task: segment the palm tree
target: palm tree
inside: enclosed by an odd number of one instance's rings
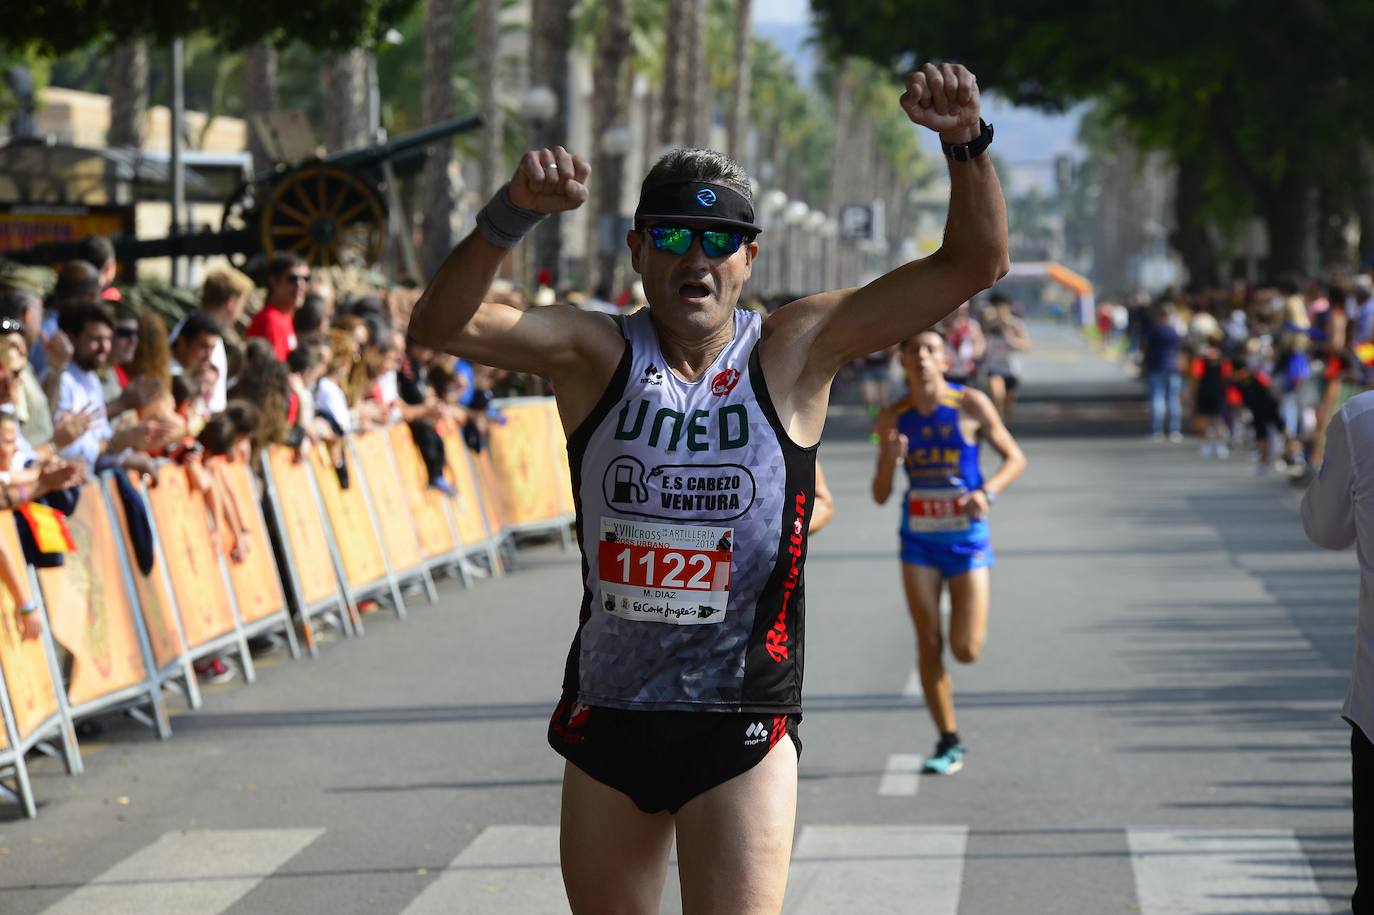
[[[133,38],[114,47],[106,73],[107,92],[110,100],[110,124],[107,136],[107,146],[140,149],[143,121],[148,106],[149,58],[147,42],[142,38]]]
[[[663,34],[663,61],[661,77],[661,118],[658,131],[658,138],[660,146],[669,146],[681,144],[684,138],[683,121],[684,109],[687,103],[686,92],[687,60],[686,37],[692,0],[667,0]]]
[[[277,53],[273,45],[266,41],[261,41],[248,48],[244,58],[242,86],[243,109],[249,121],[249,147],[256,171],[265,171],[272,163],[272,158],[266,146],[259,142],[259,135],[252,122],[255,116],[265,116],[277,109]]]
[[[558,101],[556,113],[546,121],[536,123],[532,132],[533,146],[550,147],[567,144],[569,96],[568,60],[572,37],[572,3],[567,0],[535,0],[533,7],[532,47],[530,57],[530,86],[547,86],[553,90]],[[537,270],[547,270],[557,284],[561,257],[561,214],[555,214],[543,220],[534,233],[535,266]]]
[[[426,124],[434,124],[450,116],[453,104],[452,74],[455,38],[455,0],[426,0],[424,28],[424,61],[423,118]],[[422,267],[427,276],[435,273],[452,247],[451,216],[454,202],[448,171],[452,156],[452,143],[444,142],[433,146],[426,162],[423,179],[423,195],[424,205],[422,221],[423,244]]]
[[[736,0],[735,37],[733,67],[733,77],[728,122],[728,153],[738,161],[743,162],[746,151],[751,87],[752,49],[751,0]]]
[[[683,25],[686,45],[685,87],[686,107],[682,114],[682,137],[684,144],[692,146],[703,146],[709,143],[708,135],[711,110],[711,94],[709,90],[709,77],[704,44],[705,15],[705,0],[686,0]]]
[[[502,150],[504,131],[504,113],[500,103],[498,65],[501,0],[477,0],[477,80],[479,95],[479,107],[485,121],[480,140],[480,193],[483,200],[490,198],[501,184],[504,177],[502,166]]]
[[[322,70],[324,135],[326,148],[332,152],[360,146],[368,142],[370,125],[368,121],[370,52],[361,48],[355,48],[345,51],[326,54]]]
[[[598,36],[593,77],[594,90],[592,136],[597,173],[590,223],[597,264],[594,288],[604,292],[615,288],[620,241],[613,236],[621,211],[625,151],[609,149],[602,143],[610,129],[624,130],[629,104],[629,72],[627,66],[631,51],[631,31],[627,0],[604,0],[600,12],[602,20]]]

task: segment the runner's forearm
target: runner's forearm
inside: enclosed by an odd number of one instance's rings
[[[990,157],[985,154],[967,162],[949,161],[951,192],[948,215],[940,254],[979,277],[982,288],[989,288],[1009,270],[1007,214],[1001,186]]]
[[[1006,456],[1000,469],[984,481],[983,489],[996,495],[1007,489],[1024,470],[1027,463],[1025,456],[1019,450]]]
[[[451,252],[433,278],[412,312],[407,333],[408,337],[423,345],[442,350],[451,347],[478,309],[490,287],[507,252],[493,244],[474,231]]]
[[[885,504],[891,493],[895,464],[880,453],[872,484],[872,496],[877,505]]]

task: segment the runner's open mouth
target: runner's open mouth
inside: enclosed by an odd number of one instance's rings
[[[710,295],[710,291],[709,287],[702,283],[688,282],[681,285],[679,289],[679,294],[685,298],[703,298]]]

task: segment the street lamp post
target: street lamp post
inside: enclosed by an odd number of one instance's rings
[[[768,251],[764,255],[764,268],[761,283],[765,295],[770,295],[777,291],[780,281],[781,273],[780,268],[785,259],[786,235],[779,232],[782,228],[781,214],[788,201],[787,193],[774,189],[763,194],[760,203],[761,226],[769,233]]]
[[[612,300],[619,285],[618,269],[620,264],[623,239],[617,237],[622,224],[623,173],[626,159],[634,144],[634,134],[628,126],[613,125],[603,130],[597,146],[602,156],[601,177],[596,235],[596,260],[598,264],[595,292]]]
[[[804,224],[810,211],[809,206],[802,200],[792,200],[786,207],[783,213],[783,219],[787,227],[788,249],[785,293],[791,295],[800,293],[803,282],[802,278],[803,260],[801,238],[804,232]]]
[[[821,291],[824,285],[822,256],[823,246],[822,232],[827,220],[826,215],[819,210],[812,210],[805,221],[807,253],[805,291],[808,295]]]

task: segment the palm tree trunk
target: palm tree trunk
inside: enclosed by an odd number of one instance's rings
[[[325,91],[323,108],[325,144],[330,153],[365,145],[368,141],[368,52],[359,47],[343,52],[326,55],[322,77]]]
[[[736,16],[734,60],[734,79],[728,128],[728,153],[737,161],[744,163],[747,150],[748,127],[753,43],[751,27],[751,0],[736,0]]]
[[[500,36],[499,23],[501,0],[477,0],[477,77],[480,109],[485,120],[480,143],[480,193],[484,201],[492,196],[503,182],[505,176],[502,166],[502,154],[504,127],[504,116],[499,99],[498,57]]]
[[[848,164],[854,161],[855,151],[849,147],[853,142],[850,130],[852,99],[849,83],[849,71],[847,61],[842,57],[837,64],[832,91],[832,114],[834,126],[834,137],[832,145],[831,170],[827,210],[832,218],[838,221],[840,209],[848,202],[847,197],[852,191]],[[852,264],[854,248],[853,242],[837,238],[832,268],[834,275],[827,285],[832,288],[847,285],[853,280]]]
[[[142,127],[148,105],[149,57],[147,42],[143,39],[132,39],[115,47],[111,56],[106,73],[107,89],[110,100],[110,124],[107,134],[107,146],[118,148],[141,148]]]
[[[451,116],[453,104],[452,70],[455,40],[455,0],[425,0],[423,119],[427,126]],[[423,182],[424,187],[422,268],[428,276],[435,273],[452,248],[451,218],[454,203],[448,171],[452,158],[452,142],[444,141],[432,147],[424,169]]]
[[[673,146],[683,143],[682,118],[687,103],[685,78],[687,73],[685,38],[687,25],[688,7],[692,0],[668,0],[664,29],[664,49],[661,100],[661,120],[659,124],[659,146]]]
[[[572,36],[572,4],[565,0],[535,0],[533,7],[534,32],[530,58],[530,86],[542,85],[552,89],[558,100],[556,113],[549,120],[534,124],[534,147],[550,147],[567,143],[568,132],[569,96],[568,60]],[[534,234],[535,271],[547,271],[556,285],[559,279],[561,255],[561,214],[555,214],[541,221]]]
[[[242,91],[245,113],[249,121],[249,150],[253,157],[254,169],[259,172],[267,170],[273,163],[274,158],[266,145],[261,142],[259,133],[252,123],[256,117],[264,117],[277,109],[277,51],[269,42],[263,41],[251,46],[245,54]]]
[[[630,97],[630,83],[628,69],[631,39],[627,0],[604,0],[602,26],[598,39],[593,82],[594,89],[592,139],[599,173],[594,184],[590,225],[595,259],[594,290],[608,298],[617,284],[616,273],[622,242],[614,236],[621,212],[625,152],[621,148],[609,153],[601,146],[608,129],[628,130],[627,119]]]
[[[709,144],[709,130],[711,109],[708,89],[709,75],[705,57],[704,38],[705,19],[704,12],[705,0],[687,0],[684,25],[686,44],[686,60],[685,89],[687,102],[683,114],[683,142],[690,146],[704,146]]]

